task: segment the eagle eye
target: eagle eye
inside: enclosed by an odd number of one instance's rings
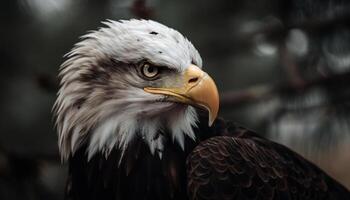
[[[151,64],[147,62],[146,62],[142,64],[141,68],[141,72],[144,77],[148,79],[152,79],[156,77],[157,77],[158,73],[159,75],[159,71],[160,71],[158,67]]]

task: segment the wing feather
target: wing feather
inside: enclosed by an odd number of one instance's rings
[[[218,136],[210,138],[200,143],[191,153],[187,159],[187,166],[188,188],[190,199],[250,199],[350,199],[350,193],[342,186],[317,167],[296,153],[286,147],[260,137],[253,132],[240,128],[225,127],[220,123],[221,128],[224,132],[223,136]],[[232,136],[227,136],[230,131]]]

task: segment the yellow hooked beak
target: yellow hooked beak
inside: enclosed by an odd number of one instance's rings
[[[211,126],[217,116],[219,107],[219,97],[217,88],[212,78],[198,67],[194,65],[190,65],[186,70],[183,75],[183,82],[182,86],[178,87],[168,88],[160,88],[148,87],[144,88],[145,91],[151,93],[156,94],[160,94],[169,96],[169,99],[174,101],[191,105],[203,108],[209,111],[209,126]]]

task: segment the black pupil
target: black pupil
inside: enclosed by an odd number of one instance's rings
[[[154,71],[154,67],[150,66],[148,68],[148,72],[151,73],[155,72]]]

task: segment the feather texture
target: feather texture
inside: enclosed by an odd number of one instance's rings
[[[70,186],[67,192],[67,199],[150,199],[154,200],[181,199],[201,200],[208,199],[218,200],[225,199],[319,199],[350,199],[350,192],[314,165],[289,149],[283,146],[260,137],[253,132],[219,119],[215,121],[213,127],[207,127],[207,119],[203,117],[195,130],[197,141],[195,142],[186,135],[184,151],[178,144],[172,142],[170,134],[164,134],[165,146],[162,160],[152,155],[145,142],[141,139],[134,140],[128,147],[119,166],[118,162],[121,152],[114,149],[107,158],[98,153],[88,162],[85,152],[81,151],[70,159]]]
[[[129,142],[139,134],[146,139],[152,154],[163,147],[162,138],[157,135],[163,129],[169,129],[172,133],[174,140],[184,147],[184,135],[188,134],[194,140],[192,128],[196,125],[196,113],[192,107],[164,101],[165,96],[146,93],[143,88],[152,84],[139,77],[136,64],[146,60],[158,66],[164,66],[180,75],[192,63],[196,63],[197,67],[202,67],[202,61],[198,52],[190,42],[178,32],[159,23],[149,20],[128,20],[114,21],[110,20],[103,23],[107,26],[96,31],[92,31],[81,37],[82,41],[76,44],[72,51],[66,55],[67,59],[60,68],[60,88],[54,108],[56,116],[56,124],[58,131],[60,152],[63,160],[67,159],[84,144],[89,143],[87,151],[90,158],[100,150],[107,155],[114,148],[126,149]],[[170,78],[162,82],[164,86],[177,84]]]

